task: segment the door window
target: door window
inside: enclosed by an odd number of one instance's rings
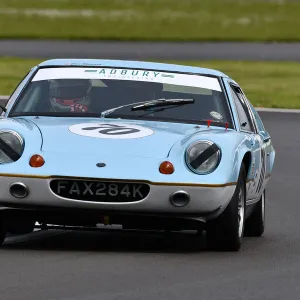
[[[231,87],[231,92],[236,106],[240,124],[241,130],[250,132],[254,132],[255,131],[253,123],[245,101],[243,97],[243,95],[241,91],[238,87],[232,86]]]

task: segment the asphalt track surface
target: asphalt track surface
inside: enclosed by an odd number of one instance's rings
[[[298,299],[300,286],[300,224],[299,219],[300,207],[299,202],[300,162],[299,158],[300,134],[300,114],[261,113],[267,129],[271,134],[277,151],[276,164],[268,189],[267,210],[267,226],[264,236],[257,238],[246,238],[240,252],[207,252],[203,236],[175,234],[169,237],[159,234],[146,235],[141,234],[89,232],[43,231],[20,237],[9,237],[0,250],[0,300],[9,300],[139,300],[168,299],[177,300],[188,299],[233,300],[262,300]]]
[[[231,42],[209,43],[185,42],[176,42],[172,43],[166,42],[125,42],[103,41],[70,41],[24,40],[0,40],[0,56],[14,56],[28,58],[92,58],[115,59],[148,60],[211,60],[215,59],[236,60],[252,60],[275,61],[300,61],[300,43],[239,43]]]

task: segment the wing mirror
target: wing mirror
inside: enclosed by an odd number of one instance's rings
[[[0,110],[1,114],[2,112],[6,112],[8,110],[2,105],[0,105]]]
[[[268,142],[270,140],[270,136],[268,132],[266,131],[260,131],[259,133],[262,137],[264,142]]]

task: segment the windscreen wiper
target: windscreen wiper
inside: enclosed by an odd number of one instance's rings
[[[180,105],[193,103],[196,101],[193,99],[167,99],[161,98],[163,99],[158,99],[140,102],[133,103],[124,105],[106,110],[102,112],[101,113],[101,118],[103,118],[117,110],[128,106],[137,105],[131,108],[132,111],[143,110],[145,110],[152,107],[164,106],[175,105]],[[138,105],[136,104],[140,104],[142,105]]]
[[[165,106],[174,105],[180,105],[191,104],[195,102],[195,100],[193,99],[158,99],[147,103],[135,106],[131,108],[132,111],[145,110],[149,109],[150,108]]]

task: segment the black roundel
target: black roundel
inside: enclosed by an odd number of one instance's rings
[[[105,167],[107,165],[104,163],[97,163],[96,166],[99,167]]]

